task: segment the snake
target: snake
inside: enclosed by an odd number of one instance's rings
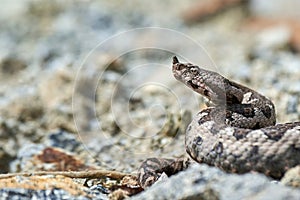
[[[187,127],[185,135],[185,149],[190,158],[198,163],[204,163],[208,165],[217,167],[226,172],[241,174],[254,171],[261,173],[275,179],[280,179],[287,170],[300,164],[300,122],[293,122],[281,124],[276,124],[276,116],[275,107],[271,100],[254,90],[228,79],[216,72],[207,70],[190,63],[180,63],[175,55],[173,59],[172,72],[175,78],[196,92],[208,99],[210,105],[196,114],[192,121]],[[141,165],[138,172],[138,180],[142,188],[148,187],[155,183],[163,173],[169,176],[174,174],[188,167],[190,160],[183,158],[172,159],[162,158],[148,158]]]

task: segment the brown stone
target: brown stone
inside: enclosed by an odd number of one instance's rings
[[[41,154],[35,156],[32,161],[35,165],[35,166],[39,166],[39,169],[36,170],[55,171],[73,171],[90,170],[95,168],[85,165],[85,163],[75,156],[68,154],[57,148],[49,147],[44,149],[41,153]],[[49,164],[51,164],[51,166],[49,169]]]
[[[299,52],[300,50],[300,22],[299,20],[289,19],[280,19],[260,18],[254,18],[254,17],[247,20],[244,27],[247,31],[261,31],[270,28],[278,26],[282,26],[286,27],[290,30],[291,34],[291,37],[289,42],[292,48],[297,51]]]
[[[187,23],[191,23],[197,21],[203,20],[205,18],[213,15],[233,6],[243,2],[242,0],[201,0],[203,1],[198,1],[187,9],[187,10],[183,12],[183,18]]]

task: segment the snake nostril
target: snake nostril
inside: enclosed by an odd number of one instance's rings
[[[181,70],[185,68],[185,65],[180,63],[178,63],[177,65],[176,63],[176,68],[177,70]]]
[[[209,91],[205,89],[203,93],[205,96],[209,96]]]

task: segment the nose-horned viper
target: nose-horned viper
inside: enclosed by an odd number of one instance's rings
[[[194,118],[186,130],[185,143],[186,150],[191,158],[200,163],[205,163],[209,165],[218,167],[228,172],[243,173],[251,171],[255,171],[263,173],[274,178],[280,178],[288,169],[300,164],[300,122],[297,122],[275,125],[276,120],[274,104],[264,96],[253,90],[229,80],[217,73],[203,69],[193,64],[187,63],[180,63],[176,57],[173,57],[173,62],[172,71],[175,78],[183,83],[196,92],[207,98],[213,103],[213,107],[209,107],[199,112]],[[139,182],[142,187],[147,187],[156,181],[164,171],[168,176],[175,173],[186,167],[186,162],[182,159],[177,159],[148,158],[141,166],[139,172]]]

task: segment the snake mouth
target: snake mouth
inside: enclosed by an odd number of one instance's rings
[[[210,89],[206,87],[204,83],[202,83],[194,84],[192,80],[190,80],[186,82],[188,86],[194,90],[196,92],[204,96],[210,100],[211,100],[211,98],[210,93],[211,95]]]

